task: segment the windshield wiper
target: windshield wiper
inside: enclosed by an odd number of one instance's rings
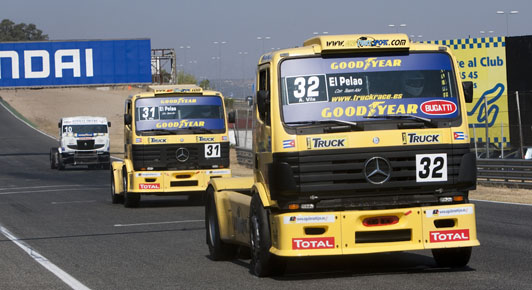
[[[191,127],[180,128],[180,130],[184,129],[185,130],[189,130],[194,132],[192,133],[215,133],[210,129],[209,129],[201,127],[196,126],[194,127],[191,126]]]
[[[388,115],[370,116],[366,116],[363,118],[372,119],[404,119],[411,120],[419,122],[421,122],[427,126],[428,127],[436,128],[438,126],[431,119],[417,116],[409,114],[405,114],[403,115]]]
[[[153,135],[164,135],[168,134],[169,135],[173,135],[177,134],[176,131],[165,129],[148,129],[146,130],[141,130],[140,133],[142,133],[144,135],[146,133],[153,133]]]
[[[339,126],[331,126],[327,127],[324,131],[329,132],[341,132],[357,130],[364,130],[360,123],[348,121],[335,119],[328,119],[326,120],[303,121],[289,122],[284,123],[290,125],[312,125],[310,126],[319,125],[341,125]]]

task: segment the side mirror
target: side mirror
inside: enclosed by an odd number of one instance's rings
[[[108,125],[108,127],[111,127],[111,122],[109,120]]]
[[[230,111],[228,114],[228,123],[235,123],[235,111]]]
[[[261,118],[266,115],[269,111],[270,104],[270,100],[269,91],[261,90],[257,92],[257,107]]]
[[[124,114],[124,124],[127,125],[131,125],[132,121],[132,116],[129,114]]]
[[[58,122],[58,127],[60,130],[61,126],[61,122]]]
[[[462,83],[464,94],[465,99],[466,103],[472,103],[473,101],[473,82],[471,81],[463,81]]]

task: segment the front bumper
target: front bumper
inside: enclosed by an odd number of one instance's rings
[[[85,151],[63,152],[61,154],[61,159],[63,164],[82,165],[89,165],[109,163],[110,161],[110,153],[101,151],[100,152],[90,150],[92,151]]]
[[[275,255],[288,257],[305,256],[344,255],[429,249],[480,246],[476,232],[475,209],[473,204],[458,204],[460,205],[420,207],[380,210],[348,211],[296,213],[273,214],[271,219],[272,237],[272,246],[270,250]],[[364,225],[364,220],[377,221],[394,216],[398,218],[397,223],[380,225]]]
[[[187,194],[191,192],[204,192],[206,189],[211,178],[231,177],[231,169],[203,169],[201,170],[164,171],[134,171],[130,173],[128,177],[129,181],[129,192],[153,195],[172,195]]]

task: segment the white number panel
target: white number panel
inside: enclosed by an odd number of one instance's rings
[[[205,158],[217,158],[221,157],[221,150],[219,142],[214,144],[205,144]]]
[[[436,182],[447,181],[447,153],[440,153],[438,154],[420,154],[416,155],[416,182]]]

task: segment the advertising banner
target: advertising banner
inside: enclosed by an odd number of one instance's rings
[[[510,145],[510,139],[508,111],[507,81],[506,68],[506,46],[504,37],[490,37],[488,38],[473,38],[435,41],[429,41],[429,43],[440,44],[450,47],[458,62],[461,79],[465,81],[472,81],[474,84],[474,98],[473,103],[467,104],[468,112],[468,118],[470,129],[470,137],[472,141],[476,137],[477,142],[486,142],[486,123],[488,128],[488,143],[494,143],[498,147],[502,143],[505,147]],[[487,102],[487,111],[485,106]]]
[[[0,87],[38,87],[118,84],[151,83],[151,48],[149,39],[140,39],[138,40],[105,40],[83,41],[21,42],[0,43]]]

